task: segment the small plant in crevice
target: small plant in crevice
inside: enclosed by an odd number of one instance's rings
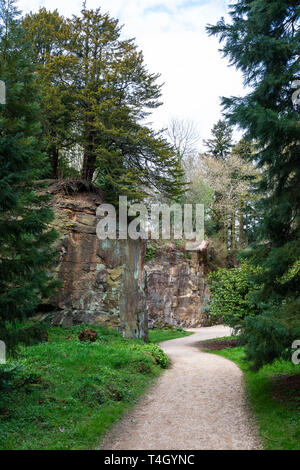
[[[146,263],[150,261],[155,257],[156,253],[156,247],[150,245],[146,247],[145,263]]]

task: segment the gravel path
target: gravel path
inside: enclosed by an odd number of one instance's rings
[[[99,449],[112,450],[165,450],[226,449],[230,450],[247,449],[259,449],[260,445],[256,435],[256,429],[246,410],[242,373],[235,364],[221,357],[199,351],[198,343],[203,340],[230,335],[230,330],[222,325],[213,327],[193,329],[194,334],[188,337],[168,341],[160,344],[172,360],[172,366],[160,377],[158,381],[141,400],[137,406],[120,421],[102,443]]]

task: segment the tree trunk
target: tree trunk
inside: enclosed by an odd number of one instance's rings
[[[96,158],[94,150],[94,134],[87,125],[85,132],[85,139],[84,154],[82,170],[81,174],[83,179],[92,182],[96,166]]]
[[[239,249],[240,249],[244,248],[244,220],[243,209],[243,205],[241,202],[239,209]]]
[[[81,175],[83,179],[91,182],[93,179],[93,177],[95,169],[95,159],[92,153],[85,149],[84,154],[82,170]]]
[[[59,155],[59,151],[57,147],[55,146],[54,145],[51,149],[51,162],[52,172],[52,176],[54,179],[58,179],[58,171]]]
[[[247,248],[248,246],[248,228],[249,224],[248,215],[246,215],[245,227],[244,236],[244,247]]]
[[[223,231],[223,238],[225,250],[225,254],[227,257],[228,253],[228,222],[226,214],[226,212],[224,209],[224,214]]]
[[[231,215],[231,251],[235,250],[236,248],[236,236],[235,219],[235,211],[233,208]]]

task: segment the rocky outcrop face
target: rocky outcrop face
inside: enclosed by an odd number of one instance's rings
[[[156,254],[154,258],[145,267],[147,275],[147,288],[146,292],[148,309],[149,323],[149,328],[164,324],[169,324],[175,327],[197,327],[207,325],[208,319],[205,310],[209,297],[208,289],[204,278],[206,266],[205,263],[205,249],[192,252],[179,251],[175,246],[166,246],[165,249]]]
[[[99,240],[96,234],[96,226],[99,221],[96,216],[97,207],[104,201],[99,193],[83,190],[71,192],[57,188],[57,183],[50,187],[50,192],[54,193],[53,208],[56,216],[53,225],[60,235],[58,242],[59,260],[55,270],[57,277],[63,281],[63,285],[54,298],[50,301],[57,309],[54,320],[54,324],[69,325],[83,322],[89,324],[106,324],[120,329],[125,337],[147,338],[148,326],[147,311],[145,299],[144,256],[144,243],[140,241],[126,240]]]

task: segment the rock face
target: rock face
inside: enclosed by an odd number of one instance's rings
[[[57,277],[63,281],[63,286],[49,302],[58,309],[54,319],[54,324],[69,325],[84,322],[90,324],[105,324],[119,328],[125,337],[147,338],[148,327],[147,310],[145,299],[144,256],[144,242],[128,240],[99,240],[96,234],[96,226],[99,221],[96,216],[97,206],[103,202],[99,194],[82,190],[69,193],[57,188],[57,184],[49,188],[54,195],[53,208],[56,216],[53,224],[60,235],[58,242],[59,254],[59,262],[55,269]]]
[[[54,324],[69,325],[80,323],[95,324],[105,324],[119,329],[125,337],[134,337],[146,339],[148,334],[148,314],[150,328],[162,322],[178,327],[194,327],[207,325],[207,315],[204,310],[210,295],[205,280],[205,270],[207,266],[207,247],[203,245],[196,247],[196,251],[190,252],[166,244],[144,268],[145,245],[143,241],[125,240],[99,240],[96,234],[96,226],[98,222],[96,215],[97,208],[103,201],[103,197],[92,188],[78,186],[78,181],[74,187],[71,183],[60,184],[53,182],[48,190],[54,195],[53,208],[56,216],[53,225],[60,234],[58,242],[59,259],[55,271],[57,277],[63,281],[63,286],[50,301],[55,308]]]
[[[203,251],[193,252],[187,252],[181,251],[171,246],[166,246],[166,249],[157,254],[145,267],[147,275],[147,288],[146,292],[148,309],[149,323],[149,328],[166,323],[178,327],[195,327],[207,325],[207,317],[205,310],[209,297],[208,289],[204,278],[206,266],[205,261],[205,247]]]

